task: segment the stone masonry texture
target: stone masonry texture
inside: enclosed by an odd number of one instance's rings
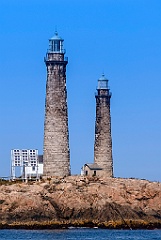
[[[66,67],[67,61],[64,61],[64,53],[48,53],[46,62],[47,70],[46,96],[45,113],[44,136],[44,177],[59,176],[66,176],[70,175],[70,159],[69,144],[68,121],[67,101],[66,80]]]
[[[111,127],[110,102],[111,94],[109,93],[109,89],[97,89],[98,92],[96,96],[96,114],[95,131],[95,135],[94,156],[94,162],[98,164],[101,168],[102,167],[107,177],[113,177],[113,169],[112,148]]]

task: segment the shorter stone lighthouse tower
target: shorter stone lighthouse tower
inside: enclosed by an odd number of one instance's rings
[[[95,131],[95,135],[94,156],[94,162],[99,165],[102,169],[103,171],[105,176],[109,177],[113,177],[113,169],[112,148],[111,127],[110,105],[111,94],[110,90],[108,86],[108,81],[105,77],[103,73],[102,75],[98,80],[98,84],[96,96],[95,95],[96,101],[96,114]]]
[[[48,177],[53,176],[66,176],[70,175],[70,161],[69,144],[68,123],[67,102],[66,79],[66,66],[68,62],[67,58],[64,57],[65,53],[63,46],[63,39],[59,37],[57,32],[55,32],[55,36],[49,40],[49,49],[46,56],[45,61],[47,69],[46,97],[45,112],[44,137],[44,151],[43,155],[44,163],[44,176]]]

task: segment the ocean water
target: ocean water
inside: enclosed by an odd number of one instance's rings
[[[116,230],[94,229],[69,229],[67,230],[0,230],[0,240],[16,240],[14,239],[21,240],[73,240],[77,240],[75,239],[84,240],[146,240],[144,239],[151,240],[161,240],[161,230]]]
[[[131,240],[143,240],[147,239],[152,240],[161,240],[161,230],[116,230],[96,229],[70,229],[66,230],[0,230],[0,240],[10,240],[14,239],[21,240],[32,240],[30,239],[37,240],[88,240],[122,240],[126,239]]]

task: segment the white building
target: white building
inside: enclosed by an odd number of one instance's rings
[[[20,170],[18,178],[19,177],[23,178],[25,179],[34,177],[38,179],[43,173],[43,157],[42,155],[38,155],[38,150],[36,149],[21,149],[23,150],[18,149],[15,149],[11,150],[11,178],[14,179],[17,177],[16,174],[16,169],[18,169]]]

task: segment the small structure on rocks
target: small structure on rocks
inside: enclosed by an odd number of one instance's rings
[[[90,176],[90,177],[95,176],[102,176],[102,172],[103,170],[98,164],[94,163],[92,164],[85,164],[82,168],[81,175]]]
[[[42,155],[38,155],[38,150],[36,149],[15,149],[11,150],[11,179],[13,180],[17,178],[27,179],[30,178],[28,179],[34,178],[32,177],[39,179],[41,175],[42,177],[43,171],[43,157]]]

